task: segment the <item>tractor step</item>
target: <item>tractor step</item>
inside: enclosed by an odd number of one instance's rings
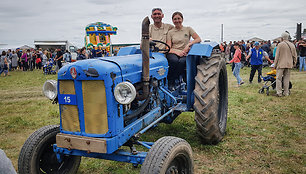
[[[187,105],[185,104],[180,104],[179,106],[175,108],[175,111],[183,111],[181,112],[186,111],[187,111]]]

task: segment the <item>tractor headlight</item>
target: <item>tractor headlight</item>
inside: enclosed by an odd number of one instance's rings
[[[126,82],[122,82],[118,84],[117,84],[114,91],[114,95],[116,100],[121,104],[129,104],[135,99],[136,95],[136,90],[132,83]]]
[[[57,96],[57,81],[55,80],[48,80],[44,83],[43,88],[43,92],[46,97],[52,100],[54,100]]]

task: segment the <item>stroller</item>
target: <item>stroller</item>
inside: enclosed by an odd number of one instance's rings
[[[265,89],[266,90],[266,94],[269,95],[269,90],[271,86],[273,90],[276,88],[276,72],[275,70],[275,74],[271,73],[267,73],[267,76],[263,77],[262,78],[264,82],[264,84],[262,88],[261,89],[260,88],[258,92],[262,94],[265,93]],[[289,91],[292,87],[292,84],[289,80]]]
[[[48,62],[46,64],[45,66],[44,64],[43,71],[45,75],[50,74],[56,74],[55,67],[55,63],[53,59],[51,57]]]

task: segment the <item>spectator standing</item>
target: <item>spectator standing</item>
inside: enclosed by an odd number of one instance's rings
[[[44,51],[42,58],[42,65],[43,67],[47,64],[48,58],[47,56],[48,52],[49,51],[45,50]]]
[[[27,71],[28,66],[27,65],[27,60],[28,62],[27,57],[27,51],[24,49],[22,53],[21,59],[21,63],[23,71]]]
[[[43,54],[42,48],[39,48],[38,53],[39,51],[40,57],[41,58],[42,58],[44,53]]]
[[[2,51],[1,57],[0,60],[0,76],[1,74],[4,70],[5,63],[5,59],[7,59],[7,56],[5,51]]]
[[[71,62],[71,55],[69,51],[67,50],[66,50],[63,56],[64,61],[67,62]]]
[[[241,46],[237,43],[234,44],[235,52],[235,53],[232,60],[227,63],[234,63],[235,65],[234,67],[233,74],[236,78],[237,79],[238,87],[243,84],[244,84],[244,81],[241,79],[240,74],[240,70],[242,65],[241,62],[241,57],[242,53],[240,47]]]
[[[271,55],[271,43],[270,45],[268,41],[264,41],[263,43],[264,43],[261,47],[268,55],[269,58],[273,57]],[[266,65],[266,62],[265,63]]]
[[[22,54],[22,50],[21,50],[18,48],[17,47],[16,51],[18,58],[18,66],[20,71],[22,68],[22,63],[21,58]]]
[[[267,41],[262,42],[264,43],[261,47],[263,50],[269,54],[270,52],[270,46],[269,46]]]
[[[42,58],[40,53],[41,52],[37,50],[36,54],[36,58],[35,62],[36,66],[36,69],[41,69],[42,63],[42,59],[41,61]]]
[[[269,62],[273,63],[269,58],[267,53],[262,49],[260,48],[259,43],[260,42],[255,42],[254,44],[255,48],[251,49],[249,52],[248,57],[247,55],[246,60],[251,59],[250,61],[251,67],[251,71],[249,79],[249,82],[252,83],[254,76],[256,72],[256,69],[258,72],[258,83],[262,82],[261,81],[262,71],[262,66],[263,62],[262,57],[264,56]]]
[[[35,69],[35,64],[36,56],[36,52],[32,50],[32,53],[31,51],[29,56],[28,54],[28,62],[30,71],[34,71],[32,70]]]
[[[28,70],[32,60],[32,55],[30,49],[28,49],[26,55],[27,53],[27,59],[26,64],[27,70]]]
[[[227,46],[226,46],[225,50],[225,54],[227,58],[227,60],[230,60],[231,59],[230,50],[232,44],[231,40]]]
[[[96,51],[97,53],[96,47],[94,45],[93,48],[91,51],[91,55],[92,57],[90,58],[96,58],[97,56]]]
[[[297,53],[295,47],[295,45],[288,41],[289,39],[289,35],[287,32],[283,32],[281,36],[283,41],[277,46],[276,55],[274,64],[277,71],[276,78],[276,95],[280,97],[283,96],[288,96],[289,94],[289,89],[290,73],[290,69],[294,67],[297,61]],[[284,88],[284,94],[283,91],[282,91]]]
[[[9,70],[11,70],[12,64],[11,66],[12,60],[12,53],[11,49],[8,49],[7,56],[7,60],[9,64]]]
[[[306,65],[305,61],[306,55],[306,40],[302,41],[304,40],[300,41],[298,46],[299,50],[300,57],[299,61],[300,65],[299,67],[299,71],[302,71],[303,67],[305,72],[306,70]]]
[[[18,65],[18,57],[15,51],[13,49],[12,54],[12,69],[15,70],[17,69]]]
[[[85,60],[86,58],[86,50],[84,46],[80,51],[80,53],[78,57],[77,56],[77,60]]]
[[[62,49],[57,49],[57,50],[56,54],[55,59],[59,70],[62,66],[63,54],[61,50]]]
[[[273,50],[273,59],[275,59],[276,50],[278,45],[278,43],[277,41]]]
[[[236,41],[233,42],[235,43],[231,45],[230,50],[230,60],[233,59],[233,58],[235,51],[234,45],[236,44]],[[235,64],[233,62],[232,65],[232,72],[233,72]]]
[[[9,65],[10,67],[9,62],[9,60],[6,56],[4,59],[4,65],[3,70],[4,76],[8,76],[9,74]]]
[[[98,57],[102,57],[102,51],[103,53],[102,47],[103,46],[99,45],[96,51],[96,56]]]
[[[42,49],[40,48],[40,50],[37,50],[36,52],[36,56],[35,59],[36,57],[35,61],[35,65],[36,69],[41,69],[41,60],[42,58],[41,51],[39,51]]]
[[[274,50],[278,43],[277,41],[273,41],[272,45],[271,46],[272,55],[271,60],[274,60],[275,58]]]
[[[90,47],[86,49],[86,54],[85,54],[87,59],[92,57],[91,53],[92,55],[92,47]]]

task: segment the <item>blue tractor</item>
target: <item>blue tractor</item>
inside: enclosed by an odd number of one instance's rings
[[[203,143],[210,144],[216,144],[222,140],[226,130],[228,97],[227,74],[225,62],[216,43],[194,44],[188,55],[186,64],[187,82],[179,81],[173,90],[168,89],[167,75],[168,71],[168,63],[164,54],[154,51],[161,51],[149,42],[149,20],[147,16],[142,23],[142,39],[140,49],[136,47],[130,47],[122,48],[116,57],[104,57],[79,61],[67,65],[61,68],[58,73],[58,80],[49,80],[45,82],[43,89],[44,94],[55,103],[59,103],[60,119],[60,125],[51,125],[43,127],[33,133],[26,141],[21,150],[18,162],[18,169],[20,174],[52,173],[76,173],[80,164],[82,156],[96,158],[126,162],[136,165],[141,164],[141,174],[162,173],[179,173],[192,174],[194,166],[191,147],[186,141],[180,138],[169,136],[163,137],[154,142],[139,141],[140,136],[148,130],[161,122],[170,123],[181,113],[185,111],[195,111],[195,120],[198,134]],[[144,152],[136,150],[135,145],[141,145],[150,150]],[[125,146],[130,148],[121,148]]]

